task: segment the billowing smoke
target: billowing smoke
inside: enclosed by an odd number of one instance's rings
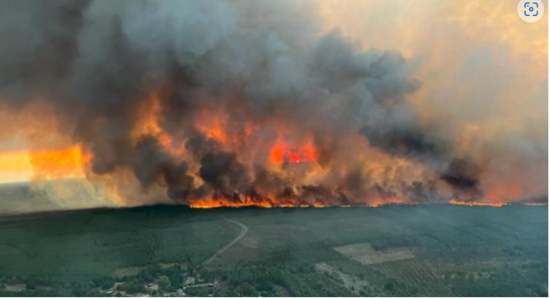
[[[378,50],[364,51],[336,31],[322,34],[315,16],[315,3],[300,1],[53,1],[2,1],[0,15],[0,99],[19,110],[38,98],[53,106],[63,131],[92,154],[90,171],[96,178],[130,170],[141,186],[133,191],[143,193],[160,186],[173,201],[189,204],[203,201],[266,202],[273,205],[320,204],[367,204],[379,201],[421,203],[442,201],[454,196],[467,201],[484,197],[479,181],[484,165],[455,149],[453,136],[436,123],[425,121],[407,99],[423,85],[414,76],[414,66],[397,53]]]

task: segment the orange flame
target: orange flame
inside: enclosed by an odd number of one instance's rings
[[[476,206],[484,206],[497,207],[501,207],[507,205],[506,203],[502,202],[491,202],[471,201],[462,201],[455,199],[451,199],[449,202],[449,204],[456,205],[471,206],[469,207]]]
[[[36,179],[55,179],[66,178],[85,177],[85,167],[91,159],[93,155],[83,152],[81,146],[77,145],[65,149],[59,150],[35,152],[30,152],[29,157],[34,169]]]
[[[294,147],[280,138],[279,138],[277,142],[272,146],[270,151],[269,160],[272,164],[280,164],[284,162],[298,163],[303,162],[315,162],[318,158],[318,154],[317,150],[313,144],[311,140],[309,140],[301,146]]]
[[[310,203],[301,203],[297,202],[281,201],[275,198],[262,200],[253,200],[237,201],[226,199],[221,199],[205,199],[194,201],[189,204],[190,208],[201,209],[224,208],[255,207],[264,208],[326,208],[331,207],[350,208],[352,205],[333,205],[316,202]],[[405,204],[405,200],[398,198],[388,198],[386,199],[378,199],[362,205],[353,205],[355,207],[364,207],[377,208],[386,205]]]
[[[396,197],[390,197],[386,198],[382,198],[371,200],[370,200],[368,205],[371,207],[375,208],[378,207],[385,205],[396,204],[404,204],[405,202],[402,198]]]
[[[226,207],[228,208],[251,207],[271,208],[274,206],[270,202],[264,201],[248,201],[242,202],[223,199],[218,199],[216,200],[202,200],[194,202],[188,205],[192,208],[199,209],[206,209]]]
[[[16,151],[0,153],[0,173],[10,173],[12,179],[3,179],[0,182],[9,182],[35,179],[40,180],[75,178],[85,177],[87,164],[91,161],[92,155],[83,151],[81,145],[75,145],[64,149],[40,151]]]
[[[147,96],[147,100],[144,100],[142,104],[137,109],[137,113],[139,116],[139,120],[136,124],[132,133],[133,140],[136,140],[145,135],[155,135],[161,143],[167,150],[173,154],[182,154],[182,147],[176,145],[172,137],[163,130],[160,124],[160,117],[161,111],[160,98],[158,93],[152,93]]]

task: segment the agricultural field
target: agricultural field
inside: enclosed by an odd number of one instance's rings
[[[69,295],[128,296],[132,295],[173,296],[494,296],[548,296],[548,208],[516,205],[497,208],[442,205],[410,206],[393,205],[376,208],[295,208],[267,209],[247,208],[199,210],[173,206],[144,207],[129,209],[101,209],[0,217],[0,295]]]

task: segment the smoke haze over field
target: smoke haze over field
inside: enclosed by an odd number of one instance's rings
[[[492,16],[488,21],[455,17],[460,14],[477,15],[453,2],[444,5],[427,1],[405,1],[390,15],[386,1],[350,2],[348,7],[305,1],[242,1],[7,1],[0,3],[0,35],[5,42],[0,45],[0,151],[0,177],[20,174],[15,157],[28,162],[33,180],[84,177],[102,189],[101,193],[116,205],[136,205],[160,202],[177,202],[194,206],[243,205],[278,206],[445,202],[449,200],[498,202],[547,197],[547,67],[547,54],[547,33],[537,29],[548,21],[546,17],[528,29],[539,41],[530,53],[515,46],[519,33],[505,32],[495,41],[486,36],[504,19],[510,28],[524,25],[519,18],[510,22],[508,7],[494,3],[504,17]],[[440,8],[432,27],[420,22],[423,13],[434,12],[428,2]],[[515,14],[515,4],[509,10]]]

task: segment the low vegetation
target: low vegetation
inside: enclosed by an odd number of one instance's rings
[[[500,208],[456,206],[388,206],[380,208],[263,209],[248,208],[242,209],[192,210],[181,207],[153,207],[118,210],[95,210],[0,218],[0,296],[132,296],[139,295],[162,296],[508,296],[548,296],[548,212],[546,207],[508,206]],[[242,232],[242,227],[224,218],[241,223],[249,228],[246,235],[208,264],[203,263]]]

